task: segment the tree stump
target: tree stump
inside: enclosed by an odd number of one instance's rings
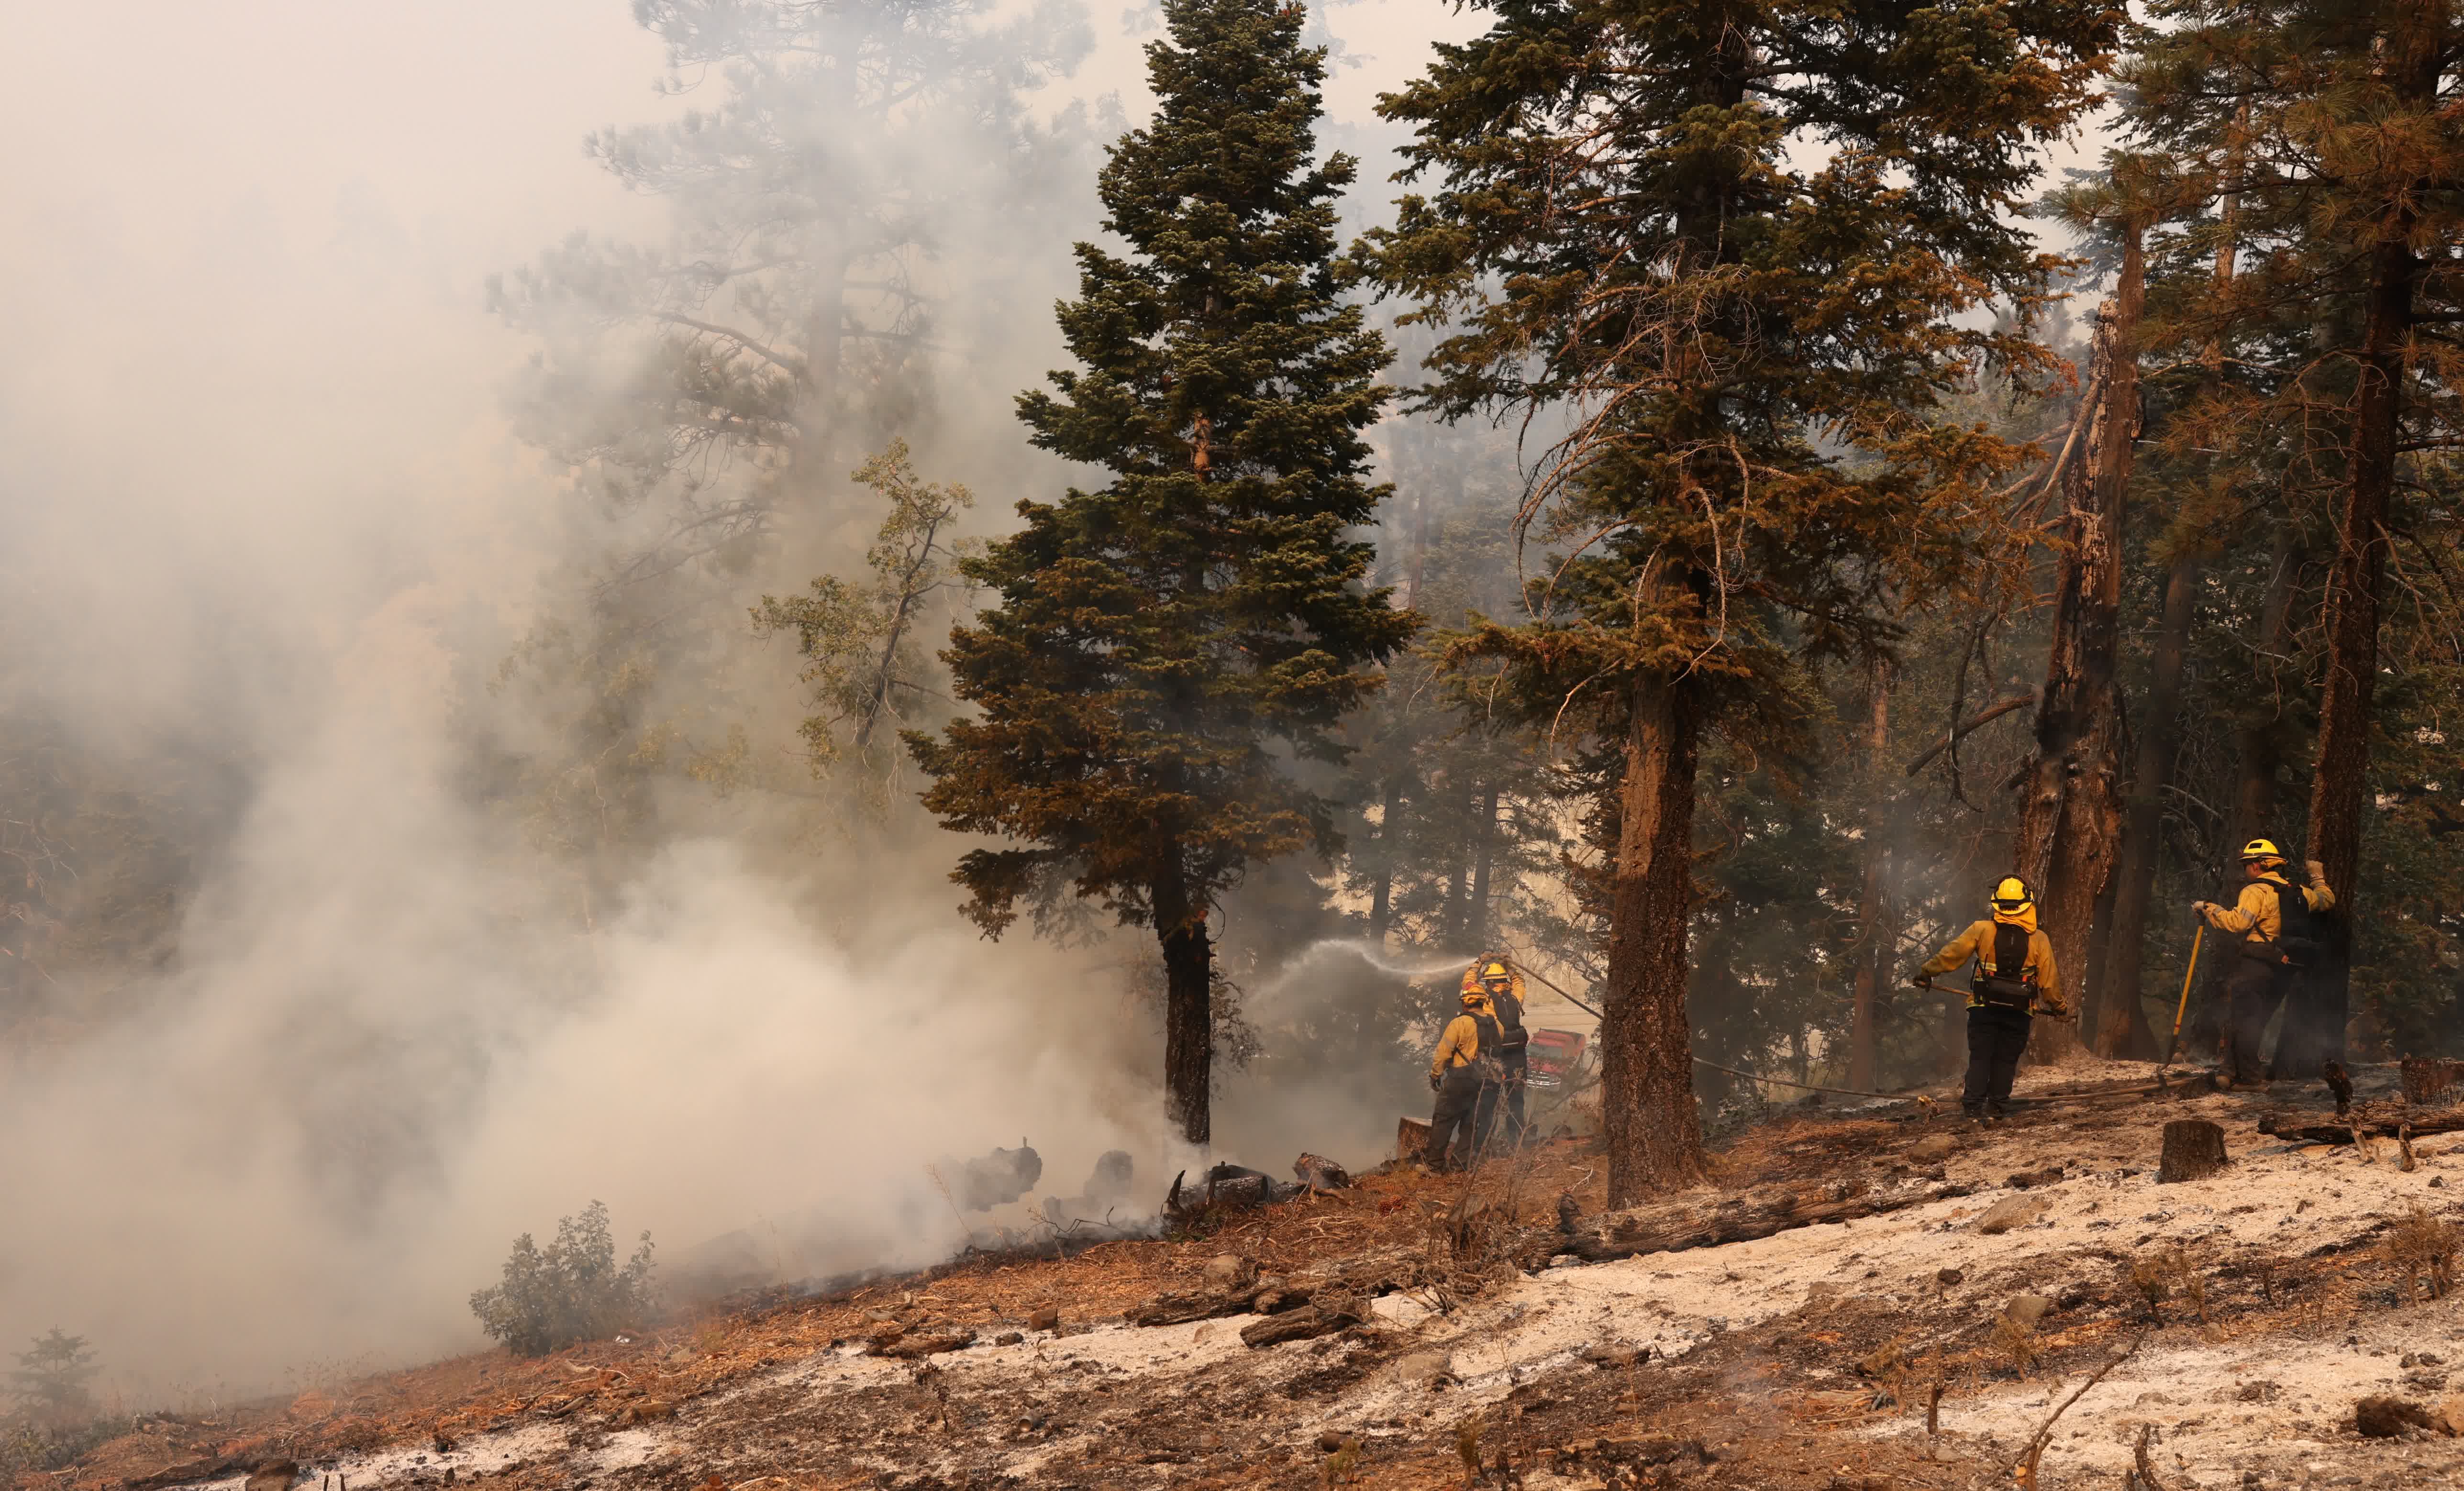
[[[2464,1062],[2441,1059],[2407,1058],[2400,1063],[2401,1079],[2408,1102],[2417,1105],[2445,1105],[2454,1103],[2459,1096],[2458,1084],[2464,1081]]]
[[[2162,1154],[2157,1179],[2160,1184],[2202,1178],[2221,1171],[2229,1162],[2224,1147],[2221,1127],[2204,1120],[2176,1120],[2164,1127]]]
[[[1398,1120],[1397,1138],[1397,1159],[1405,1163],[1421,1159],[1426,1151],[1431,1131],[1430,1123],[1405,1116]]]

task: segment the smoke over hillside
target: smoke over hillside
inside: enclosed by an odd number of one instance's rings
[[[916,1260],[949,1247],[959,1226],[923,1167],[1027,1136],[1066,1191],[1102,1150],[1131,1149],[1149,1191],[1169,1177],[1154,1096],[1154,1038],[1119,970],[1153,948],[983,940],[953,911],[956,841],[912,812],[812,780],[794,735],[803,706],[787,647],[751,641],[746,604],[860,557],[873,516],[853,486],[830,476],[770,549],[690,596],[713,635],[740,644],[725,693],[678,664],[645,686],[651,726],[705,711],[743,750],[715,785],[664,759],[638,773],[624,830],[578,846],[558,814],[612,814],[579,718],[595,703],[590,677],[506,681],[542,639],[638,615],[604,603],[608,566],[657,521],[595,504],[589,478],[518,424],[541,334],[485,312],[484,283],[579,231],[602,244],[674,244],[674,203],[625,189],[575,149],[588,131],[714,106],[720,69],[674,99],[647,97],[663,47],[610,0],[440,5],[390,16],[308,4],[33,16],[27,49],[75,65],[6,103],[23,155],[0,273],[0,723],[8,821],[0,1151],[0,1344],[58,1325],[91,1338],[132,1404],[196,1388],[263,1386],[308,1360],[411,1356],[477,1341],[463,1297],[490,1280],[510,1238],[604,1197],[621,1233],[650,1228],[671,1265],[703,1239],[740,1229],[777,1241],[782,1270]],[[1093,63],[1021,94],[1021,118],[1060,151],[1039,222],[949,221],[904,261],[939,306],[913,421],[927,476],[976,480],[987,523],[1059,469],[1025,461],[1007,401],[1054,361],[1049,301],[1067,288],[1111,90],[1135,86],[1135,40],[1108,16]],[[958,25],[1078,26],[1067,11],[970,15]],[[767,470],[751,459],[682,478],[750,491]],[[869,427],[831,445],[836,472],[873,447]],[[614,360],[587,369],[613,388],[648,375]],[[605,357],[650,359],[656,341],[610,337]]]

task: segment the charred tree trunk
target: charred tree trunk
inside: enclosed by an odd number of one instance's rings
[[[1618,852],[1613,874],[1608,977],[1601,1027],[1604,1127],[1608,1143],[1608,1204],[1622,1208],[1652,1193],[1692,1184],[1705,1174],[1700,1120],[1693,1090],[1687,1008],[1687,929],[1700,724],[1687,685],[1662,677],[1645,676],[1634,688],[1621,789]]]
[[[2057,574],[2052,644],[2036,717],[2036,753],[2026,779],[2019,832],[2019,862],[2035,890],[2040,919],[2072,1001],[2081,1005],[2098,992],[2083,986],[2094,912],[2115,866],[2121,841],[2122,705],[2115,675],[2121,571],[2121,526],[2138,416],[2134,341],[2141,288],[2135,252],[2128,254],[2114,300],[2100,315],[2092,342],[2090,383],[2097,392],[2094,406],[2079,416],[2088,422],[2085,461],[2062,476],[2071,534]],[[2042,1061],[2069,1048],[2068,1029],[2057,1021],[2038,1021],[2031,1051]]]
[[[2081,988],[2090,991],[2103,990],[2115,955],[2112,941],[2112,922],[2118,885],[2117,877],[2108,877],[2102,893],[2096,903],[2091,921],[2089,940]],[[2099,1007],[2092,1002],[2082,1006],[2079,1040],[2092,1049],[2101,1049],[2095,1044],[2099,1029],[2096,1019]]]
[[[2318,861],[2345,909],[2344,925],[2350,926],[2362,838],[2371,797],[2368,786],[2370,720],[2388,537],[2386,525],[2397,478],[2406,356],[2411,337],[2421,262],[2411,247],[2418,199],[2409,192],[2389,201],[2371,252],[2349,449],[2352,469],[2340,504],[2336,552],[2328,575],[2325,615],[2327,654],[2307,827],[2307,858]],[[2349,1010],[2350,956],[2347,948],[2300,979],[2288,1012],[2277,1065],[2278,1075],[2314,1076],[2326,1061],[2343,1061]],[[2438,103],[2445,7],[2423,0],[2399,5],[2386,39],[2387,80],[2401,109],[2426,121]]]
[[[1479,795],[1480,808],[1474,826],[1475,861],[1472,880],[1468,942],[1474,950],[1485,951],[1488,945],[1492,869],[1496,836],[1496,817],[1500,793],[1492,783]]]
[[[1879,1064],[1879,999],[1888,978],[1894,941],[1885,909],[1887,861],[1886,812],[1888,729],[1891,683],[1887,667],[1878,661],[1869,669],[1868,757],[1876,808],[1868,817],[1864,836],[1865,870],[1858,910],[1859,934],[1862,941],[1855,971],[1854,1002],[1849,1042],[1849,1086],[1862,1090],[1875,1088]]]
[[[1211,1072],[1213,1049],[1212,991],[1212,952],[1203,909],[1194,904],[1184,886],[1159,883],[1154,890],[1155,924],[1166,968],[1165,1043],[1165,1085],[1168,1121],[1188,1143],[1202,1150],[1211,1142]]]

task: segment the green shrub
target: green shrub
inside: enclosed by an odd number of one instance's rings
[[[581,1216],[561,1218],[555,1241],[542,1251],[526,1233],[516,1239],[499,1285],[473,1292],[470,1305],[490,1336],[504,1343],[516,1355],[539,1356],[580,1342],[605,1338],[627,1326],[638,1326],[649,1313],[653,1248],[648,1231],[628,1262],[620,1270],[605,1204],[595,1200]]]

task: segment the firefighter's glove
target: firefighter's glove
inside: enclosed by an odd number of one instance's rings
[[[1429,1085],[1433,1092],[1441,1090],[1443,1083],[1443,1078],[1440,1072],[1433,1070],[1429,1074]]]
[[[2327,881],[2321,862],[2313,859],[2303,861],[2312,886],[2323,888],[2327,886]]]
[[[2212,924],[2214,913],[2221,909],[2213,903],[2202,900],[2192,902],[2192,910],[2201,920]]]
[[[1911,976],[1911,984],[1920,989],[1930,991],[1933,986],[1933,978],[1930,975],[1920,972]]]

